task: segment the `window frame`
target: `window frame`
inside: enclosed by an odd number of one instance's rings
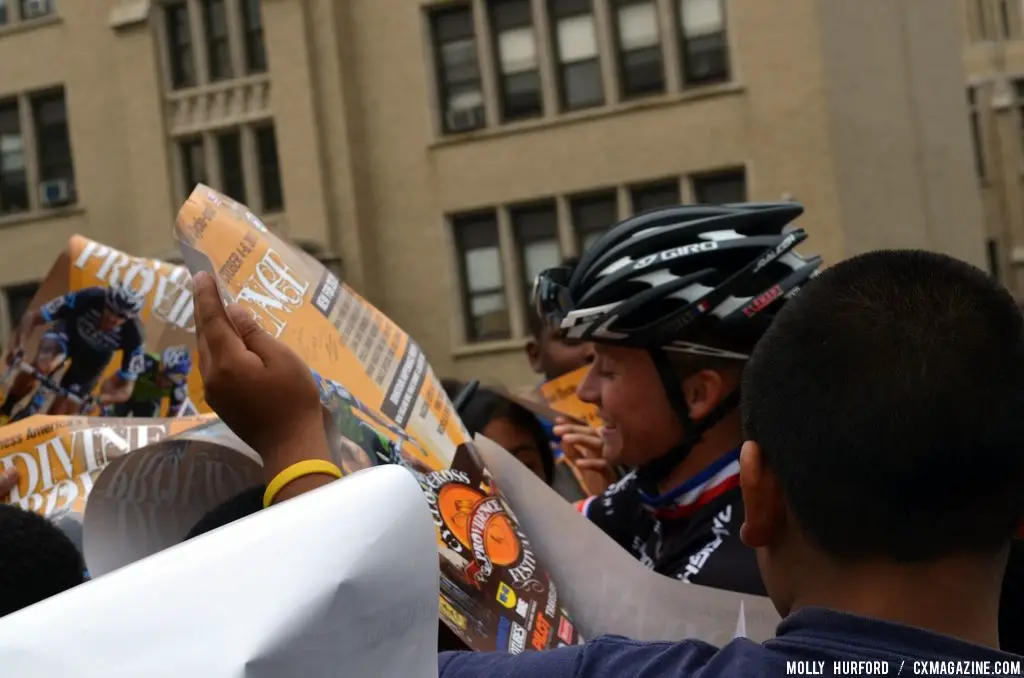
[[[440,118],[440,128],[443,135],[456,135],[481,129],[486,126],[486,98],[484,94],[483,79],[479,40],[475,31],[473,6],[466,1],[428,10],[428,19],[434,62],[434,75],[438,102],[437,107]],[[448,77],[444,56],[444,45],[471,40],[473,45],[475,78],[454,81]],[[442,35],[440,24],[445,18],[457,13],[465,13],[468,17],[469,30],[467,35],[461,35],[453,39]],[[480,105],[463,109],[455,109],[450,106],[454,90],[461,88],[470,88],[475,87],[480,99]],[[475,111],[476,122],[463,128],[457,128],[451,121],[452,112],[467,112]]]
[[[632,184],[627,187],[630,204],[630,209],[633,215],[653,209],[658,209],[682,203],[682,192],[678,177],[664,179]],[[666,193],[670,192],[674,195],[674,200],[642,209],[638,205],[638,196],[647,195],[655,195],[660,192]]]
[[[206,157],[206,139],[200,134],[176,139],[175,143],[180,165],[180,177],[183,185],[184,197],[188,197],[198,184],[210,185],[209,169]],[[198,148],[198,157],[201,162],[201,172],[195,172],[196,168],[193,163],[190,151]],[[199,173],[201,177],[194,176]]]
[[[19,141],[19,151],[21,158],[21,171],[5,171],[0,163],[0,216],[30,212],[33,206],[28,173],[29,154],[33,152],[26,144],[25,131],[22,127],[22,102],[18,96],[0,99],[0,114],[6,112],[12,118],[16,131],[11,136],[16,135]],[[18,206],[9,208],[5,200],[6,190],[6,176],[20,174],[20,181],[21,187],[20,194],[16,196],[20,201],[11,201],[12,205],[17,204]],[[0,149],[0,161],[4,155]],[[11,184],[15,186],[20,182],[15,181]],[[12,192],[18,189],[14,188]]]
[[[676,0],[675,7],[677,22],[676,32],[679,43],[679,54],[681,62],[681,80],[683,89],[729,83],[733,78],[732,58],[729,39],[729,9],[727,0],[713,0],[718,3],[721,16],[721,27],[719,31],[695,36],[689,35],[685,21],[685,4],[695,0]],[[710,74],[702,74],[694,70],[694,63],[692,46],[695,41],[709,38],[720,38],[721,44],[722,68]]]
[[[529,0],[499,0],[488,4],[490,22],[491,40],[496,75],[498,81],[499,109],[502,122],[514,122],[543,116],[544,102],[543,89],[541,81],[540,48],[531,4]],[[534,57],[534,67],[510,73],[505,71],[501,49],[501,39],[503,34],[520,30],[528,30],[533,43]],[[510,90],[509,82],[512,78],[531,75],[535,82],[535,102],[531,101],[531,106],[525,107],[521,110],[511,111]],[[525,6],[526,13],[519,18],[507,21],[501,20],[500,9],[501,5],[512,5],[520,4]]]
[[[261,0],[238,0],[246,72],[249,76],[269,72],[269,59],[266,46],[262,13]]]
[[[529,307],[534,280],[528,273],[526,250],[527,245],[534,243],[554,242],[559,254],[553,265],[557,266],[565,256],[560,239],[558,201],[552,197],[512,205],[507,208],[512,234],[517,262],[524,289],[524,302]],[[550,224],[544,224],[544,228],[551,227],[550,236],[539,237],[526,231],[536,228],[537,223],[527,224],[521,221],[524,217],[531,218],[541,214],[543,219],[550,219]]]
[[[665,94],[667,90],[667,77],[663,50],[664,40],[657,0],[614,0],[610,8],[613,15],[611,24],[616,52],[616,65],[618,72],[618,84],[621,99],[628,100]],[[621,18],[623,9],[635,5],[649,5],[655,14],[655,23],[657,42],[652,46],[627,49],[623,44],[623,28]],[[632,87],[627,62],[629,55],[640,53],[650,51],[656,54],[660,81],[655,85]]]
[[[283,212],[286,208],[286,202],[284,193],[283,176],[281,171],[279,147],[277,142],[276,127],[272,120],[254,125],[251,129],[253,136],[256,161],[257,179],[262,210],[263,214],[271,214]],[[270,132],[274,158],[272,170],[268,170],[267,162],[264,153],[265,149],[263,145],[267,139],[262,136]],[[277,202],[272,204],[268,200],[268,194],[275,192],[268,190],[268,174],[273,174],[273,180],[276,184]]]
[[[567,197],[572,231],[577,247],[577,251],[581,253],[586,250],[587,235],[600,235],[606,232],[619,221],[619,193],[616,187],[610,187],[573,195]],[[582,227],[581,211],[587,207],[608,201],[611,205],[611,220],[604,228]]]
[[[972,153],[977,177],[984,182],[987,178],[987,157],[984,133],[981,117],[982,112],[978,102],[978,86],[967,86],[967,94],[969,117],[969,122],[972,144]]]
[[[458,265],[460,303],[462,308],[463,341],[473,344],[512,339],[512,310],[509,306],[507,273],[504,269],[502,258],[502,248],[498,210],[491,208],[450,215],[448,218]],[[468,247],[465,242],[465,233],[468,227],[485,223],[493,236],[493,247],[498,251],[498,273],[501,286],[475,290],[471,288],[466,260],[467,253],[475,249],[484,249],[484,247]],[[486,335],[477,331],[476,320],[472,310],[472,303],[475,298],[490,295],[500,295],[503,300],[504,311],[506,318],[506,332],[492,335]]]
[[[201,0],[201,14],[203,30],[203,37],[206,54],[206,62],[208,81],[212,83],[224,82],[235,78],[234,67],[232,56],[230,21],[231,17],[228,6],[229,0]],[[212,30],[214,22],[214,9],[216,5],[220,7],[223,13],[224,34],[215,36]]]
[[[219,169],[219,190],[230,198],[242,204],[248,204],[251,197],[247,194],[245,153],[243,136],[246,131],[244,127],[230,127],[217,130],[214,134],[215,151],[217,155],[217,165]],[[235,155],[237,150],[237,171],[227,171],[226,156]],[[235,149],[225,149],[225,141],[237,145]],[[237,181],[238,186],[229,186],[229,183],[233,183]]]
[[[70,130],[70,117],[66,90],[63,86],[34,91],[27,95],[32,121],[35,147],[32,151],[36,159],[36,174],[37,186],[28,188],[38,190],[43,183],[59,181],[68,182],[68,198],[59,205],[63,207],[77,203],[76,178],[73,149]],[[48,140],[42,119],[42,105],[59,100],[62,118],[59,122],[44,123],[46,127],[58,127],[60,130],[52,130]],[[45,157],[48,151],[64,155],[59,158]],[[59,135],[55,139],[52,133]]]
[[[604,87],[601,56],[600,34],[594,0],[548,0],[548,13],[551,29],[552,47],[557,78],[559,107],[561,112],[574,112],[604,106],[607,102],[607,94]],[[559,35],[561,22],[588,16],[594,36],[595,51],[593,56],[571,61],[563,61],[561,54],[562,49]],[[595,69],[598,98],[574,104],[569,101],[569,83],[573,77],[571,73],[583,68]]]
[[[189,7],[187,0],[178,0],[162,5],[165,40],[165,52],[168,62],[169,85],[172,90],[181,90],[198,86],[198,75],[196,67],[195,41],[191,27]],[[184,31],[178,31],[180,25],[174,15],[179,11],[184,18]]]
[[[749,181],[747,175],[746,167],[736,166],[693,174],[690,178],[693,200],[697,204],[707,204],[711,205],[728,204],[740,202],[747,202],[749,198]],[[700,195],[703,189],[707,191],[707,187],[716,183],[720,185],[731,179],[737,179],[741,180],[742,194],[738,199],[725,202],[703,202]]]

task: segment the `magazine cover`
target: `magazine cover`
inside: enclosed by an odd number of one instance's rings
[[[200,184],[177,215],[175,233],[190,271],[213,271],[225,299],[242,305],[265,330],[293,348],[320,379],[322,392],[332,392],[337,399],[338,422],[352,435],[345,471],[383,463],[401,464],[412,471],[427,499],[436,529],[442,576],[440,614],[449,627],[472,649],[517,652],[582,642],[544,565],[539,561],[507,502],[498,491],[419,346],[386,316],[354,292],[328,270],[304,257],[267,230],[251,210]]]

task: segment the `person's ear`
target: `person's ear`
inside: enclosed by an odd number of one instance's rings
[[[716,370],[704,369],[686,378],[683,382],[683,394],[685,398],[690,416],[694,420],[700,420],[712,411],[726,395],[725,391],[726,385],[721,374]]]
[[[534,338],[530,338],[526,344],[525,348],[528,360],[533,371],[538,374],[542,374],[544,370],[543,369],[540,343]]]
[[[742,445],[740,457],[740,483],[744,506],[745,519],[740,531],[741,541],[751,548],[764,548],[775,542],[786,525],[786,508],[778,477],[766,464],[760,446],[755,441],[747,441]]]

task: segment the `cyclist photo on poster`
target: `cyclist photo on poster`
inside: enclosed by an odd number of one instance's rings
[[[136,381],[145,364],[144,333],[139,317],[145,302],[144,296],[126,285],[90,287],[63,295],[26,314],[13,334],[7,360],[8,380],[13,372],[14,378],[0,407],[0,425],[42,412],[49,394],[55,396],[45,413],[59,415],[85,414],[95,406],[106,407],[126,402],[130,399]],[[24,359],[24,348],[36,327],[50,325],[31,364]],[[120,369],[101,385],[99,395],[94,397],[92,392],[115,353],[120,350],[123,354]],[[29,395],[34,395],[26,406],[16,411],[17,406]],[[64,373],[57,382],[55,375],[64,367]]]
[[[167,347],[162,353],[154,352],[144,354],[142,367],[137,376],[134,388],[128,400],[113,406],[112,415],[119,417],[160,417],[163,410],[163,402],[166,397],[169,401],[166,417],[186,416],[197,413],[188,396],[188,381],[192,366],[192,357],[189,347],[182,345]]]

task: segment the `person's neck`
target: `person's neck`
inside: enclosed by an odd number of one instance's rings
[[[703,471],[707,467],[727,454],[739,448],[742,443],[742,436],[739,429],[738,421],[734,421],[732,417],[728,417],[715,426],[702,437],[701,441],[694,446],[682,463],[678,466],[658,484],[658,490],[660,494],[665,494],[682,485]]]
[[[820,607],[924,629],[979,645],[999,649],[998,616],[1002,575],[1005,568],[1005,557],[996,563],[977,557],[962,556],[928,564],[900,565],[889,562],[864,563],[852,566],[837,566],[834,562],[807,564],[792,573],[793,581],[801,582],[789,613],[808,607]]]

